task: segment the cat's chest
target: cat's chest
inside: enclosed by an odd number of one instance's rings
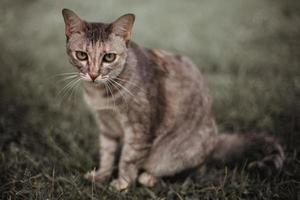
[[[124,134],[124,128],[123,117],[124,117],[121,113],[112,111],[113,110],[98,110],[97,113],[97,120],[99,120],[98,122],[100,125],[100,129],[101,133],[106,135],[112,138],[122,138]]]
[[[107,96],[106,91],[101,90],[97,90],[93,89],[94,90],[86,89],[84,91],[84,98],[88,106],[92,108],[94,110],[103,110],[112,109],[116,109],[116,107],[113,100],[112,100],[110,96]]]

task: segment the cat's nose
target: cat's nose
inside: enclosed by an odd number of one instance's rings
[[[95,73],[89,73],[89,75],[93,82],[94,80],[95,82],[95,80],[99,75]]]

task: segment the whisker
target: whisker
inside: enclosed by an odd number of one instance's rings
[[[74,99],[75,99],[75,103],[76,105],[78,98],[79,100],[80,95],[80,91],[79,87],[81,86],[80,83],[80,81],[77,85],[75,94]]]
[[[61,97],[63,102],[64,99],[68,100],[68,96],[70,96],[67,94],[70,94],[72,85],[75,83],[76,83],[77,80],[74,82],[68,87],[66,89],[64,92],[64,94],[63,92],[61,96],[63,97]]]
[[[121,81],[125,81],[124,82],[134,86],[138,89],[142,90],[145,94],[147,92],[136,83],[133,82],[129,80],[123,79],[117,77],[113,78]]]
[[[68,76],[64,78],[63,77],[60,81],[59,79],[59,82],[67,81],[67,80],[79,77],[78,75],[70,75],[72,76]]]
[[[66,88],[75,81],[78,79],[74,79],[70,81],[58,92],[57,96],[58,95],[62,94],[60,93],[63,92],[65,89]]]
[[[108,83],[109,81],[113,87],[115,87],[121,96],[121,97],[124,101],[126,105],[126,106],[128,110],[128,103],[126,99],[126,96],[123,95],[121,89],[120,91],[120,87],[119,89],[113,82],[110,82],[113,80],[108,79]]]
[[[109,96],[107,88],[108,86],[107,87],[106,82],[104,82],[105,90],[107,99],[106,97],[106,101],[105,105],[106,103],[105,108],[108,108],[109,106],[109,101],[108,103],[109,99],[108,101],[108,94]]]
[[[78,92],[80,84],[80,82],[82,79],[80,79],[80,81],[75,84],[75,86],[73,88],[73,101],[75,106],[76,104],[76,94],[78,99]],[[72,96],[71,97],[72,99]]]
[[[64,73],[60,73],[53,76],[62,76],[69,75],[78,74],[78,72],[68,72]]]
[[[74,92],[75,88],[77,85],[81,80],[81,78],[79,79],[74,83],[71,85],[69,90],[70,90],[69,96],[66,98],[70,100],[72,99],[72,96]]]
[[[53,75],[49,77],[49,79],[54,78],[65,76],[74,75],[78,75],[78,72],[69,72],[65,73],[62,73]]]
[[[51,76],[46,79],[49,80],[50,80],[58,78],[65,76],[66,77],[76,75],[78,75],[78,72],[69,72],[65,73],[57,74]]]
[[[57,97],[61,96],[62,98],[62,102],[64,98],[66,94],[66,92],[67,94],[71,86],[79,80],[81,80],[80,76],[79,78],[73,79],[66,84],[57,94]]]
[[[78,82],[73,86],[71,96],[70,94],[70,99],[71,99],[74,106],[76,105],[78,96],[78,90],[80,89],[78,89],[80,85],[80,83],[79,85],[80,81]]]
[[[111,89],[109,85],[109,82],[107,82],[108,84],[107,85],[110,92],[112,96],[113,100],[114,106],[113,110],[116,111],[114,110],[116,106],[115,103],[115,99]]]
[[[134,95],[124,86],[123,86],[117,82],[111,79],[111,81],[112,81],[119,86],[129,93],[131,95],[134,97]]]

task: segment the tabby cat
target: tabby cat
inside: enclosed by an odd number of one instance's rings
[[[83,20],[71,10],[63,9],[63,15],[65,23],[65,32],[67,39],[66,47],[70,62],[78,70],[78,77],[82,82],[85,100],[95,115],[100,131],[100,165],[98,170],[87,173],[85,177],[89,179],[101,182],[110,180],[116,161],[118,161],[118,179],[112,180],[111,185],[118,190],[124,190],[137,181],[141,184],[147,186],[153,186],[159,177],[172,176],[187,170],[198,169],[211,163],[226,165],[230,163],[247,159],[249,168],[272,168],[277,170],[281,169],[284,159],[284,154],[282,148],[276,139],[270,136],[259,134],[218,134],[212,114],[211,107],[212,101],[205,82],[198,69],[189,58],[158,49],[150,49],[141,47],[130,39],[135,18],[134,14],[126,14],[111,23],[91,23]],[[116,159],[116,152],[121,147],[120,157]]]

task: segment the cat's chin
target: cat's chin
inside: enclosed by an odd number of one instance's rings
[[[103,80],[97,81],[99,80],[95,81],[87,80],[83,80],[83,83],[90,85],[98,86],[102,86],[106,84],[104,83],[108,82]]]
[[[101,86],[105,85],[106,82],[104,81],[102,82],[93,82],[91,83],[97,86]]]
[[[93,85],[99,86],[106,85],[104,84],[108,81],[104,81],[100,80],[102,81],[89,81],[89,83]]]

